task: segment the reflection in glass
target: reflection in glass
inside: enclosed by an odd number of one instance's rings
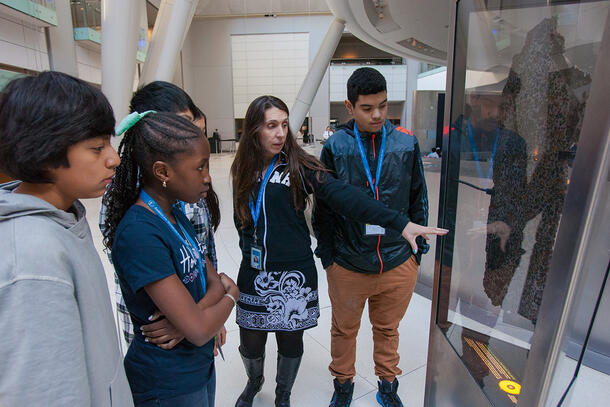
[[[438,302],[448,306],[448,323],[439,322],[451,344],[494,406],[517,404],[530,346],[545,288],[564,201],[570,183],[570,168],[577,151],[578,141],[604,23],[608,10],[608,2],[601,2],[553,6],[473,11],[475,6],[484,7],[478,2],[460,2],[455,43],[465,47],[467,69],[464,83],[453,85],[466,87],[464,94],[455,93],[452,102],[453,121],[450,139],[449,160],[459,160],[458,172],[448,175],[457,186],[455,235],[450,274],[446,272],[442,284],[450,288]]]

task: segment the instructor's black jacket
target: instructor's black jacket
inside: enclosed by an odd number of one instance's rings
[[[297,269],[305,264],[313,263],[310,237],[303,211],[296,211],[290,189],[290,173],[283,155],[282,160],[276,164],[264,191],[261,211],[257,227],[258,244],[262,250],[262,262],[264,270],[277,271]],[[314,193],[317,202],[344,214],[349,219],[373,222],[385,226],[387,230],[402,231],[408,222],[408,218],[397,211],[387,208],[383,204],[370,199],[359,189],[337,179],[330,173],[321,173],[303,168],[300,179],[308,193]],[[251,247],[253,243],[254,227],[251,225],[243,230],[236,216],[234,216],[235,224],[239,234],[240,247],[243,255],[241,268],[249,268]],[[252,193],[253,203],[256,203],[260,182]]]

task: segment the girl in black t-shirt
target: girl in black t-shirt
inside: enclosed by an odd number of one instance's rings
[[[218,274],[197,243],[193,227],[183,214],[182,202],[195,203],[207,194],[210,185],[209,166],[210,148],[200,129],[188,120],[174,114],[149,111],[143,113],[133,112],[120,124],[117,134],[128,129],[119,149],[122,161],[106,194],[107,212],[105,246],[112,249],[112,257],[134,326],[135,335],[125,358],[125,366],[136,406],[162,405],[210,407],[214,405],[215,375],[213,356],[214,336],[222,327],[240,293],[233,281],[224,274]],[[148,322],[148,318],[157,308],[185,339],[169,350],[161,348],[147,341],[139,328]]]

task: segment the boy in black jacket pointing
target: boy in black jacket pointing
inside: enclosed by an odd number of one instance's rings
[[[353,73],[347,84],[348,99],[344,104],[354,119],[338,129],[322,148],[321,161],[341,179],[368,192],[372,197],[409,218],[407,242],[399,232],[378,226],[352,221],[331,211],[320,201],[314,213],[314,227],[318,240],[317,253],[327,271],[328,286],[332,307],[331,350],[332,361],[329,368],[334,377],[335,390],[330,406],[348,406],[352,399],[355,370],[356,339],[364,306],[368,299],[369,315],[373,329],[375,374],[380,377],[377,399],[382,406],[403,406],[397,394],[398,381],[396,377],[402,373],[398,366],[398,326],[407,308],[415,286],[420,258],[429,248],[425,241],[428,234],[445,235],[447,230],[427,226],[428,216],[427,192],[418,141],[409,131],[391,124],[387,119],[387,92],[385,78],[373,68],[360,68]]]

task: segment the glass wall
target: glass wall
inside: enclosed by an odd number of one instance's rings
[[[87,27],[97,31],[101,31],[101,4],[100,0],[71,0],[72,19],[74,28],[82,28]]]
[[[30,0],[33,2],[52,10],[56,10],[56,6],[55,4],[56,0]]]
[[[463,0],[458,3],[456,34],[456,61],[461,60],[466,69],[454,71],[450,134],[448,146],[446,216],[451,217],[452,242],[444,247],[439,304],[438,325],[492,405],[497,406],[512,406],[518,403],[530,349],[546,284],[565,197],[570,185],[572,164],[578,152],[580,134],[609,5],[607,1],[551,5],[547,2],[485,1]]]

